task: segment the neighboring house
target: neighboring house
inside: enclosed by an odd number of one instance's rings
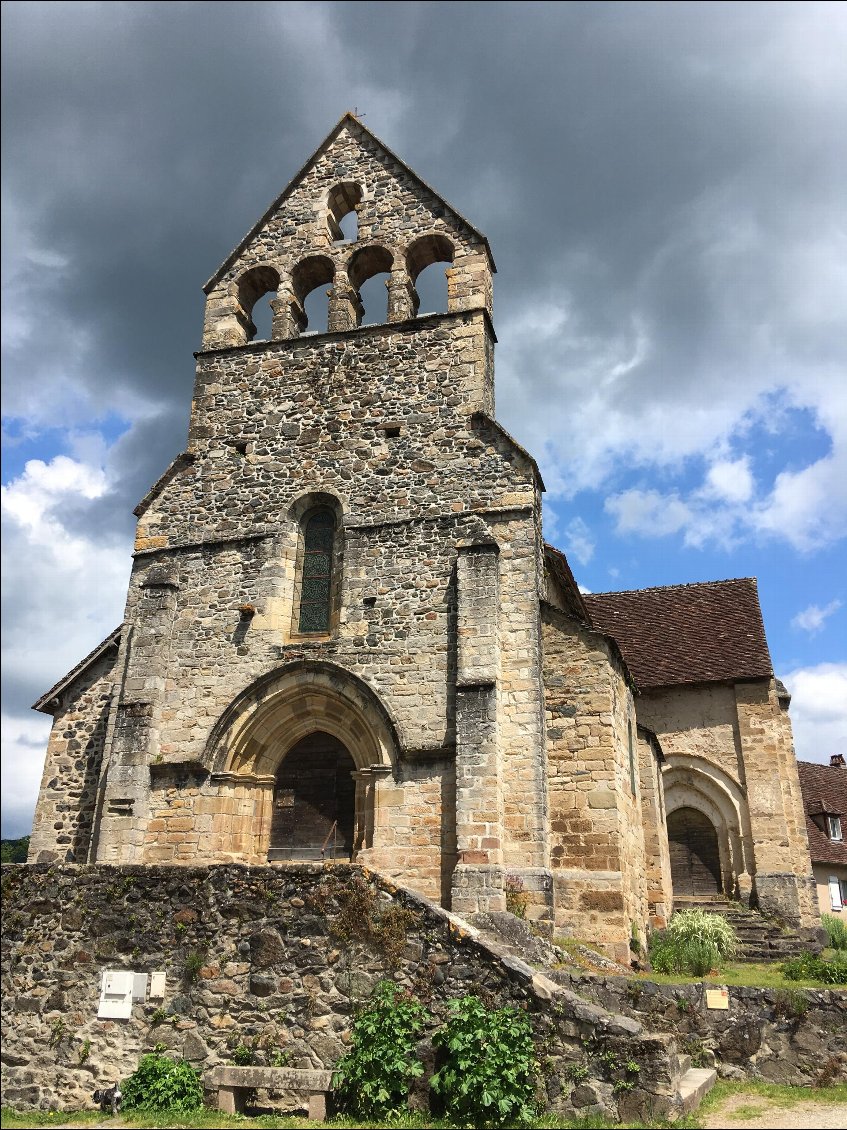
[[[524,890],[528,917],[548,929],[584,936],[626,960],[633,940],[667,921],[675,897],[728,894],[807,926],[818,918],[785,690],[774,677],[754,578],[614,594],[581,595],[563,554],[543,542],[539,466],[494,418],[493,260],[487,240],[352,116],[347,114],[274,204],[209,280],[187,446],[139,504],[134,561],[123,625],[35,704],[54,719],[29,855],[31,862],[266,864],[300,859],[353,858],[462,913],[505,909],[508,888]],[[420,273],[437,262],[447,268],[446,313],[418,314]],[[387,284],[380,322],[363,325],[364,285],[379,275]],[[312,301],[328,300],[328,329],[311,333]],[[253,319],[269,296],[274,318],[263,341]]]
[[[800,761],[798,767],[806,817],[806,825],[813,870],[821,913],[834,913],[847,915],[847,768],[844,756],[839,754],[831,757],[829,765]]]

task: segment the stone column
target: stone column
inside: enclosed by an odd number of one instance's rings
[[[392,270],[389,279],[385,282],[388,290],[388,322],[394,322],[403,321],[415,317],[417,312],[416,292],[405,270],[401,268]]]
[[[328,332],[343,331],[356,328],[361,322],[364,312],[364,308],[358,293],[350,283],[345,274],[339,269],[337,273],[334,286],[326,291],[329,298],[328,315]]]
[[[150,792],[150,764],[159,749],[159,718],[169,658],[171,635],[178,585],[174,576],[165,567],[155,567],[143,578],[133,621],[126,633],[125,676],[107,737],[109,755],[96,849],[96,862],[121,863],[141,862],[143,856]]]
[[[286,340],[298,337],[306,325],[306,318],[301,306],[292,292],[279,290],[277,299],[271,300],[270,304],[272,311],[272,327],[271,334],[273,340]]]
[[[458,861],[452,877],[452,909],[460,914],[506,909],[503,860],[503,809],[501,756],[498,728],[498,654],[499,548],[492,540],[460,545],[457,568],[456,785],[456,829]]]

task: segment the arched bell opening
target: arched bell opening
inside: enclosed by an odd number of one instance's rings
[[[675,898],[708,898],[722,892],[721,855],[717,829],[707,815],[693,807],[682,807],[668,814],[667,825],[673,892]]]
[[[284,757],[276,774],[268,854],[269,861],[351,859],[354,855],[356,822],[356,764],[342,741],[327,732],[315,731],[296,743]]]

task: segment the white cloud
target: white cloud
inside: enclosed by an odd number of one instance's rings
[[[799,759],[827,763],[831,754],[847,752],[847,663],[823,663],[818,665],[794,670],[782,677],[792,696],[790,711],[793,726],[796,752]]]
[[[583,565],[587,564],[593,556],[595,548],[595,543],[591,535],[591,531],[583,519],[577,516],[570,521],[564,531],[563,538],[565,553],[569,558],[573,557]]]
[[[2,489],[3,517],[2,561],[4,607],[3,661],[5,682],[18,688],[16,697],[29,696],[21,709],[70,669],[118,624],[122,618],[130,563],[130,546],[119,540],[110,543],[67,526],[63,520],[63,506],[72,509],[82,501],[100,499],[110,487],[104,470],[60,455],[48,463],[36,459],[27,463],[23,474]],[[27,808],[31,819],[49,726],[34,716],[16,713],[10,702],[3,728],[3,815],[18,828]]]
[[[703,492],[727,503],[743,503],[750,499],[754,490],[754,480],[750,470],[748,457],[744,456],[737,460],[724,460],[713,463],[707,473]]]
[[[810,605],[792,618],[791,625],[812,635],[818,633],[823,627],[826,620],[842,607],[842,600],[836,599],[821,607],[815,604]]]
[[[606,500],[605,508],[616,520],[618,533],[625,534],[635,533],[648,538],[676,533],[690,525],[693,519],[692,511],[675,493],[664,495],[655,490],[643,490],[634,488],[610,497]]]
[[[1,772],[2,776],[2,807],[3,837],[16,838],[29,834],[43,770],[51,719],[41,715],[34,715],[30,718],[15,717],[4,713],[2,717],[3,751]]]

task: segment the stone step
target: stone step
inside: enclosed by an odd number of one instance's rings
[[[714,1069],[702,1068],[689,1068],[680,1079],[678,1092],[679,1114],[687,1114],[696,1109],[705,1095],[709,1092],[716,1082],[717,1074]]]

